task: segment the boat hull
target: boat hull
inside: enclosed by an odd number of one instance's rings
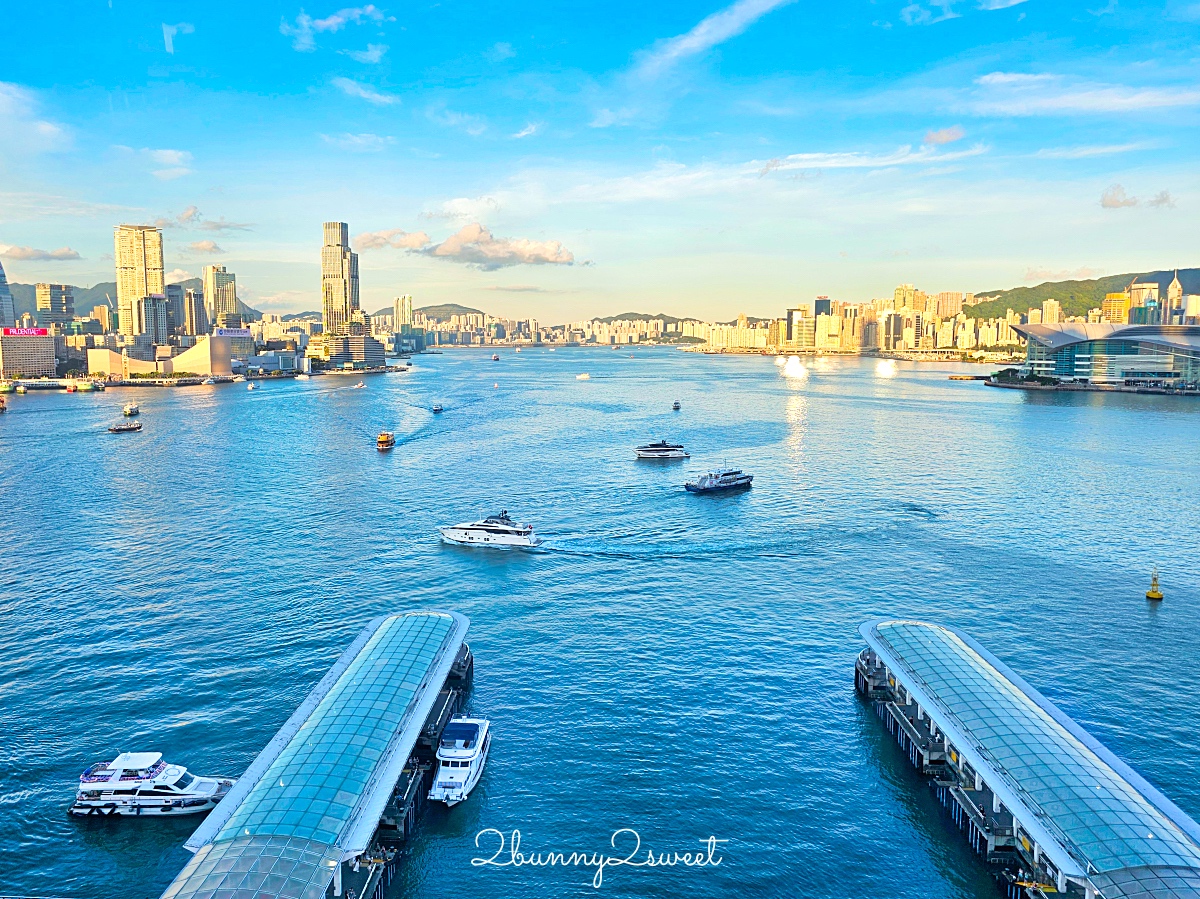
[[[507,534],[493,534],[471,529],[451,527],[443,527],[438,529],[442,539],[446,542],[457,545],[497,548],[532,548],[537,546],[543,541],[531,534],[527,536]]]
[[[635,450],[636,458],[644,460],[682,460],[690,457],[689,453],[682,451],[647,451]]]
[[[685,484],[685,488],[688,492],[700,494],[708,493],[729,492],[739,491],[749,489],[753,486],[751,481],[744,482],[726,485],[702,486],[690,483]]]
[[[481,778],[487,760],[488,752],[490,748],[490,740],[488,740],[483,747],[478,767],[472,771],[470,776],[463,784],[461,789],[450,789],[440,788],[435,777],[435,786],[430,792],[428,798],[433,801],[441,802],[450,808],[466,800]]]

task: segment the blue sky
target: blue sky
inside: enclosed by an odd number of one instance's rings
[[[117,223],[163,221],[169,269],[195,274],[211,260],[235,270],[243,299],[269,312],[318,308],[321,222],[347,220],[361,253],[363,305],[372,311],[402,292],[418,303],[456,302],[546,322],[639,309],[728,319],[740,311],[769,316],[820,293],[851,301],[889,294],[896,283],[914,282],[928,290],[985,290],[1066,277],[1200,265],[1200,0],[1058,2],[1023,0],[670,3],[424,3],[341,6],[337,2],[189,3],[77,2],[7,5],[0,87],[0,256],[12,281],[112,281],[112,227]]]

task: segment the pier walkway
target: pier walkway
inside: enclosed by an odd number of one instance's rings
[[[967,636],[951,628],[913,621],[872,621],[859,628],[868,645],[856,661],[855,689],[868,700],[916,769],[930,776],[933,791],[978,855],[995,865],[1008,899],[1042,899],[1050,892],[1083,899],[1200,899],[1200,826],[1016,674]]]

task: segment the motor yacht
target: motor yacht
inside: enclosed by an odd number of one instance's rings
[[[443,731],[436,753],[438,764],[429,796],[431,800],[444,802],[449,808],[466,799],[481,777],[487,757],[490,744],[490,722],[486,719],[466,717],[456,717],[449,722]]]
[[[533,535],[533,529],[531,525],[516,523],[508,515],[505,509],[498,514],[470,523],[439,527],[439,532],[444,540],[455,544],[503,547],[534,547],[540,544],[541,540]]]
[[[590,374],[586,373],[583,373],[576,375],[576,380],[584,381],[585,380],[590,380]]]
[[[130,417],[140,415],[140,407],[135,403],[128,403],[123,408],[123,414]]]
[[[738,469],[722,468],[706,474],[685,484],[685,489],[690,492],[697,493],[703,493],[747,489],[752,486],[753,476]]]
[[[108,430],[112,433],[119,433],[136,432],[142,430],[142,424],[139,422],[127,422],[109,427]]]
[[[365,382],[360,380],[357,384],[353,385],[353,389],[363,389],[366,387]]]
[[[681,411],[681,404],[679,400],[675,400],[672,405],[672,409],[675,411]]]
[[[113,761],[96,763],[85,770],[81,776],[76,798],[69,810],[74,815],[185,815],[206,812],[212,808],[225,796],[236,781],[231,778],[194,776],[185,767],[164,762],[161,753],[151,752],[120,753]]]
[[[217,383],[215,379],[211,377],[204,379],[201,383],[206,386],[211,386]]]
[[[500,357],[498,354],[494,353],[491,358],[492,358],[492,361],[500,361]]]
[[[383,431],[377,436],[377,449],[381,451],[389,450],[395,447],[396,440],[393,432]]]
[[[311,380],[311,374],[301,372],[295,376],[296,380]]]
[[[689,458],[689,454],[685,450],[683,445],[669,444],[663,439],[658,442],[636,447],[635,454],[638,459],[663,459],[672,460]]]
[[[444,410],[442,404],[434,404],[432,407],[432,412],[435,414],[441,414]]]
[[[232,382],[235,383],[243,383],[247,380],[244,376],[239,374],[233,377]]]

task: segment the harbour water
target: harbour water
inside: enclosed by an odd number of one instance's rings
[[[11,397],[0,438],[0,894],[97,899],[156,898],[188,857],[181,845],[195,821],[78,821],[65,814],[80,769],[123,750],[155,749],[201,773],[239,774],[370,617],[392,609],[451,608],[469,615],[477,668],[471,710],[491,718],[496,735],[482,784],[464,805],[427,814],[401,871],[400,896],[593,896],[593,869],[472,866],[497,846],[479,830],[522,831],[522,852],[606,852],[617,828],[635,828],[645,850],[694,852],[709,835],[723,840],[718,868],[608,868],[599,892],[612,896],[996,897],[997,892],[902,754],[852,691],[858,624],[871,617],[913,616],[963,627],[1198,819],[1200,752],[1188,671],[1200,656],[1199,402],[1182,398],[1022,393],[946,379],[971,368],[838,359],[786,375],[770,358],[699,356],[669,350],[528,349],[520,354],[462,351],[417,358],[411,373],[370,377],[363,391],[341,376],[266,385],[251,393],[234,385]],[[506,508],[547,541],[539,551],[483,552],[439,544],[435,526]],[[686,495],[682,481],[726,461],[755,473],[754,490],[730,496]],[[660,437],[685,443],[693,457],[685,463],[635,462],[632,447]],[[107,434],[129,400],[141,404],[141,434]],[[1142,598],[1157,564],[1167,600],[1156,608]],[[374,436],[386,427],[398,436],[395,451],[377,453]]]

